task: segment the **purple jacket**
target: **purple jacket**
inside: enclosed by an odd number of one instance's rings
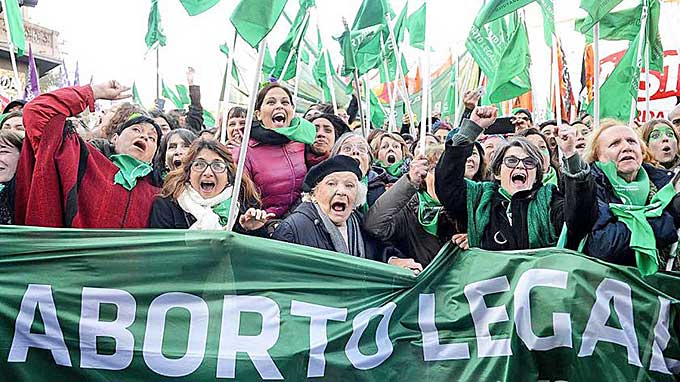
[[[300,197],[302,184],[307,171],[305,160],[305,144],[297,142],[289,142],[277,145],[263,143],[257,140],[251,139],[246,157],[245,170],[256,185],[261,196],[262,208],[280,218],[293,206]],[[233,158],[238,158],[239,149],[235,148],[233,154]]]

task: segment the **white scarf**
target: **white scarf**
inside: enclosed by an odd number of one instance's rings
[[[178,203],[183,210],[196,218],[196,222],[188,229],[197,230],[222,230],[223,228],[220,224],[220,217],[211,208],[229,199],[232,195],[232,186],[227,187],[223,192],[213,198],[205,199],[187,183],[186,188],[178,198]]]

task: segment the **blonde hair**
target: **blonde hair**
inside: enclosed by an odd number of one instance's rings
[[[378,159],[378,152],[382,143],[385,138],[389,138],[396,141],[400,144],[402,152],[402,158],[405,159],[412,157],[407,144],[401,135],[397,133],[393,133],[385,132],[385,133],[377,137],[370,142],[371,150],[374,158]]]
[[[676,127],[669,121],[665,119],[652,119],[644,124],[640,129],[640,135],[644,143],[648,144],[651,133],[657,126],[662,125],[667,126],[671,128],[675,136],[678,150],[680,151],[680,133]],[[648,152],[649,160],[645,157],[646,162],[657,163],[651,152]]]
[[[594,130],[588,137],[586,147],[584,151],[584,160],[589,163],[593,163],[599,160],[599,142],[601,135],[604,131],[613,127],[620,126],[628,127],[632,131],[636,133],[636,137],[638,138],[644,162],[656,164],[656,162],[651,156],[647,148],[646,142],[641,137],[636,129],[619,120],[608,118],[602,120],[598,129]]]

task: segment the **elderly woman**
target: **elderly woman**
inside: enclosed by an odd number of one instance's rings
[[[274,213],[276,218],[283,218],[300,197],[302,183],[307,172],[305,160],[305,145],[310,145],[314,143],[316,132],[314,125],[307,120],[294,116],[293,96],[288,89],[278,83],[271,83],[260,90],[256,98],[255,109],[256,120],[253,124],[245,164],[245,172],[254,182],[259,190],[262,200],[262,206],[267,212]],[[240,148],[234,148],[234,158],[238,158]]]
[[[17,172],[16,208],[15,215],[18,224],[59,227],[90,228],[143,228],[147,226],[153,200],[158,190],[153,184],[151,163],[162,135],[160,128],[151,118],[141,114],[133,114],[116,128],[109,142],[96,146],[85,142],[74,131],[74,127],[68,117],[78,115],[87,108],[94,112],[94,102],[98,99],[118,100],[128,96],[123,92],[130,90],[113,80],[99,85],[63,88],[50,93],[42,93],[23,108],[26,138]]]
[[[643,139],[649,148],[649,152],[655,161],[666,169],[671,170],[677,173],[680,168],[679,141],[678,137],[680,136],[677,129],[672,125],[670,121],[663,119],[654,119],[649,121],[642,126],[641,133]]]
[[[374,166],[386,170],[388,175],[388,183],[394,183],[404,174],[409,171],[408,163],[410,159],[410,154],[409,149],[405,141],[399,134],[393,133],[385,133],[371,141],[372,152],[374,160]]]
[[[543,157],[543,177],[542,182],[545,184],[552,184],[559,187],[559,181],[560,175],[558,165],[556,165],[550,148],[549,140],[545,135],[534,128],[530,128],[525,130],[516,135],[524,137],[538,148]],[[551,136],[553,136],[554,132],[551,132]]]
[[[366,188],[359,180],[362,174],[357,161],[347,156],[337,155],[311,168],[305,179],[303,190],[307,193],[302,204],[289,216],[278,225],[272,237],[277,240],[338,252],[361,258],[380,260],[377,242],[362,231],[363,215],[354,209],[363,204],[366,196]]]
[[[200,139],[194,142],[190,147],[180,166],[168,175],[160,196],[154,201],[148,227],[155,228],[195,229],[204,230],[221,230],[227,225],[233,189],[232,185],[236,170],[234,163],[226,147],[215,140]],[[260,229],[273,214],[268,214],[259,208],[260,200],[254,185],[250,179],[244,174],[239,195],[240,215],[236,231],[255,231]]]
[[[495,107],[479,107],[473,111],[470,120],[465,120],[459,132],[447,142],[445,150],[436,168],[435,189],[438,198],[455,221],[467,221],[467,239],[461,238],[455,242],[461,246],[477,247],[490,250],[507,250],[537,248],[554,246],[565,223],[567,228],[567,243],[570,248],[590,231],[597,214],[594,193],[594,183],[587,164],[583,163],[574,149],[575,140],[573,132],[565,128],[559,140],[564,156],[565,187],[561,193],[554,185],[542,183],[544,157],[536,147],[524,138],[515,138],[497,149],[491,164],[491,172],[494,182],[473,182],[465,179],[465,161],[472,151],[474,142],[481,132],[495,122],[497,111]]]
[[[586,161],[592,163],[593,174],[597,185],[596,193],[599,206],[599,213],[597,221],[590,234],[586,247],[587,254],[617,264],[637,266],[643,274],[653,273],[663,266],[667,257],[659,252],[678,240],[676,232],[680,221],[680,202],[671,180],[673,174],[643,162],[646,150],[645,144],[633,129],[620,122],[613,120],[603,120],[599,129],[592,132],[592,140],[586,148]]]
[[[315,165],[328,158],[337,139],[344,133],[349,132],[349,128],[345,122],[339,117],[333,114],[324,113],[315,116],[309,120],[314,124],[316,131],[316,135],[313,144],[307,147],[306,159],[308,168]]]
[[[23,143],[23,135],[18,132],[11,130],[0,130],[0,225],[6,225],[13,224],[14,218],[15,175]]]
[[[452,234],[458,231],[443,209],[435,191],[435,167],[444,149],[443,145],[428,147],[424,157],[416,157],[410,164],[409,173],[403,176],[388,190],[380,197],[367,213],[364,228],[379,239],[395,244],[400,253],[405,254],[405,258],[389,258],[388,263],[419,271],[432,261],[444,244],[451,240]]]
[[[158,152],[154,159],[154,167],[159,170],[163,179],[166,177],[169,172],[181,166],[183,156],[185,155],[193,141],[197,138],[194,133],[186,129],[177,128],[179,129],[172,130],[166,135],[164,135],[161,141]]]
[[[386,191],[387,174],[384,169],[377,167],[369,167],[373,160],[368,142],[362,136],[352,132],[348,132],[339,137],[331,152],[331,156],[342,155],[350,156],[359,162],[359,166],[362,173],[362,177],[360,181],[367,186],[368,189],[366,203],[359,208],[364,212]]]

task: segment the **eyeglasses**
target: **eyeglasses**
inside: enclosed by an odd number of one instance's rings
[[[521,159],[514,156],[508,156],[503,159],[503,164],[510,168],[514,168],[518,167],[519,163],[522,162],[525,168],[529,170],[533,169],[537,167],[537,161],[530,157],[526,157]]]
[[[340,152],[344,153],[351,153],[355,151],[355,150],[359,152],[361,154],[368,154],[369,150],[368,146],[364,144],[348,144],[341,146]]]
[[[214,174],[225,172],[227,167],[227,163],[220,161],[214,161],[209,163],[204,160],[200,159],[192,162],[191,168],[193,171],[202,172],[206,170],[209,165]]]
[[[525,116],[514,116],[512,117],[511,118],[511,122],[514,123],[520,120],[528,122],[530,121],[529,117]]]

